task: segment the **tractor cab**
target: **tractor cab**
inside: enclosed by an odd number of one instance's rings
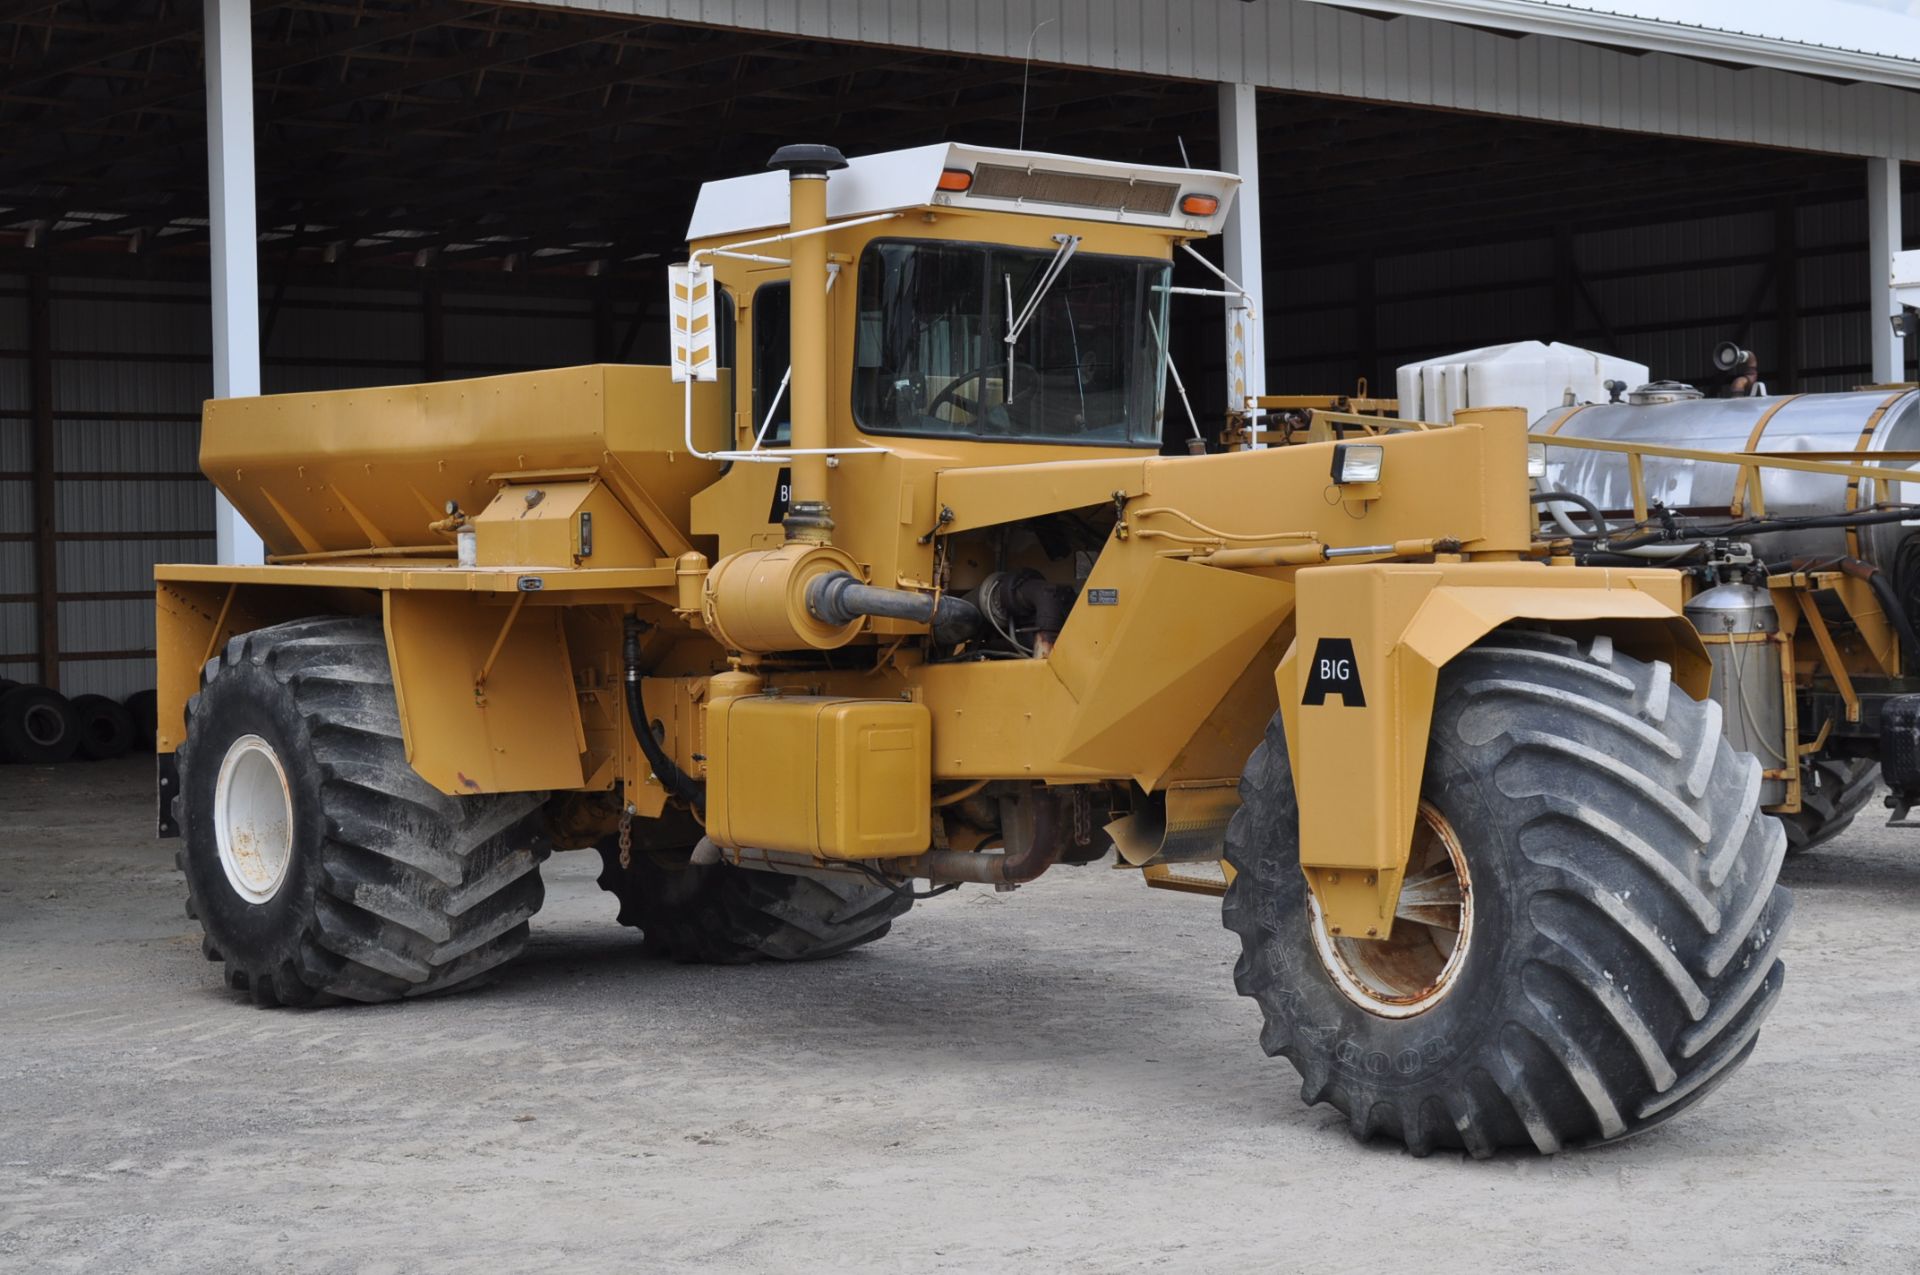
[[[1226,173],[1120,164],[1054,155],[942,144],[854,159],[832,173],[826,192],[828,395],[831,442],[840,447],[889,446],[888,440],[925,440],[940,451],[968,442],[1159,450],[1164,406],[1173,253],[1178,245],[1217,233],[1239,179]],[[780,249],[790,241],[787,177],[771,172],[705,184],[688,229],[695,274],[716,284],[714,326],[730,322],[735,380],[735,445],[779,448],[791,444],[792,263]]]
[[[713,379],[732,366],[732,409],[725,429],[696,428],[689,409],[688,445],[719,433],[728,443],[707,455],[736,465],[703,499],[724,553],[777,533],[790,508],[793,465],[832,469],[832,503],[887,499],[930,510],[936,473],[955,468],[1158,454],[1163,439],[1172,294],[1172,280],[1174,252],[1219,230],[1239,181],[1232,175],[943,143],[846,161],[828,147],[789,147],[777,170],[704,185],[689,225],[690,261],[672,271],[675,379]],[[817,402],[818,432],[796,444],[795,419]],[[768,523],[742,530],[738,510],[766,508]],[[891,558],[890,545],[851,546],[866,562]],[[824,195],[818,218],[806,216],[795,193]]]

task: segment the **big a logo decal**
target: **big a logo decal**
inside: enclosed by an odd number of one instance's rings
[[[1344,706],[1350,708],[1365,707],[1365,700],[1353,645],[1349,638],[1325,637],[1318,640],[1301,703],[1307,706],[1324,705],[1329,695],[1339,695]]]
[[[780,524],[789,512],[791,503],[792,473],[791,467],[782,466],[777,474],[770,511],[767,520],[769,524]]]

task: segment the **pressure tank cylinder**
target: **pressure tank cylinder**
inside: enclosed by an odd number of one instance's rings
[[[1793,749],[1786,737],[1786,690],[1778,641],[1779,617],[1766,589],[1730,582],[1706,590],[1689,601],[1684,612],[1704,642],[1712,667],[1710,695],[1722,708],[1724,734],[1733,748],[1754,754],[1764,771],[1760,800],[1763,805],[1775,805],[1785,800]]]
[[[1532,433],[1728,453],[1822,454],[1829,459],[1873,464],[1882,453],[1920,453],[1920,391],[1897,389],[1765,397],[1703,398],[1646,390],[1621,403],[1599,403],[1556,409],[1535,420]],[[1881,503],[1920,502],[1920,473],[1912,484],[1768,468],[1762,471],[1760,492],[1767,517],[1833,516]],[[1650,456],[1643,460],[1647,501],[1704,521],[1728,521],[1742,472],[1732,465]],[[1844,528],[1799,529],[1744,537],[1766,561],[1855,556],[1891,572],[1896,550],[1915,528],[1898,521],[1860,527],[1852,540]],[[1548,440],[1543,487],[1581,494],[1614,516],[1634,508],[1627,455],[1555,446]],[[1741,492],[1743,517],[1754,516],[1754,494]],[[1908,468],[1911,460],[1887,461]]]

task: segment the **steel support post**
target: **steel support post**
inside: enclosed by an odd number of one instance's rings
[[[1905,380],[1905,341],[1895,335],[1890,319],[1901,311],[1892,288],[1892,256],[1904,247],[1901,225],[1901,166],[1898,160],[1873,158],[1867,160],[1869,240],[1869,337],[1872,353],[1872,376],[1875,383],[1888,384]]]
[[[1267,393],[1264,301],[1257,124],[1257,89],[1249,83],[1222,83],[1217,87],[1222,168],[1239,176],[1241,181],[1223,228],[1224,271],[1242,285],[1250,296],[1259,321],[1245,325],[1246,340],[1243,384],[1235,369],[1229,368],[1229,381],[1239,397],[1256,398]],[[1245,301],[1236,298],[1227,300],[1229,333],[1244,316]],[[1237,410],[1241,404],[1230,402],[1230,410]]]
[[[204,0],[210,211],[210,250],[213,341],[213,395],[218,398],[258,395],[261,388],[258,268],[256,210],[251,9],[248,0]],[[217,559],[223,563],[257,563],[263,560],[263,542],[223,495],[216,494]]]
[[[36,647],[41,685],[57,690],[61,686],[58,602],[56,479],[59,452],[55,432],[50,281],[44,263],[37,263],[29,276],[29,372],[31,407],[30,460],[32,483],[32,523],[36,618]]]

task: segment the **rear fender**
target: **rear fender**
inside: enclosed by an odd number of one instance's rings
[[[377,606],[377,597],[348,590],[217,581],[183,580],[162,577],[156,581],[155,602],[156,644],[156,751],[164,757],[178,749],[185,737],[185,710],[188,700],[199,691],[202,669],[235,635],[314,615],[365,614]]]
[[[582,756],[586,746],[560,607],[524,605],[525,592],[499,597],[448,590],[372,591],[322,587],[163,578],[156,582],[156,750],[164,760],[184,741],[186,702],[199,691],[202,668],[236,635],[316,615],[368,614],[381,608],[409,763],[429,782],[449,795],[582,788]]]
[[[1297,574],[1296,640],[1276,669],[1276,685],[1298,795],[1302,867],[1329,925],[1349,937],[1385,937],[1390,931],[1414,829],[1439,669],[1500,625],[1521,619],[1576,636],[1607,633],[1629,654],[1671,663],[1675,681],[1694,696],[1705,696],[1711,672],[1697,635],[1682,615],[1682,578],[1674,571],[1552,567],[1536,562],[1330,565]]]

